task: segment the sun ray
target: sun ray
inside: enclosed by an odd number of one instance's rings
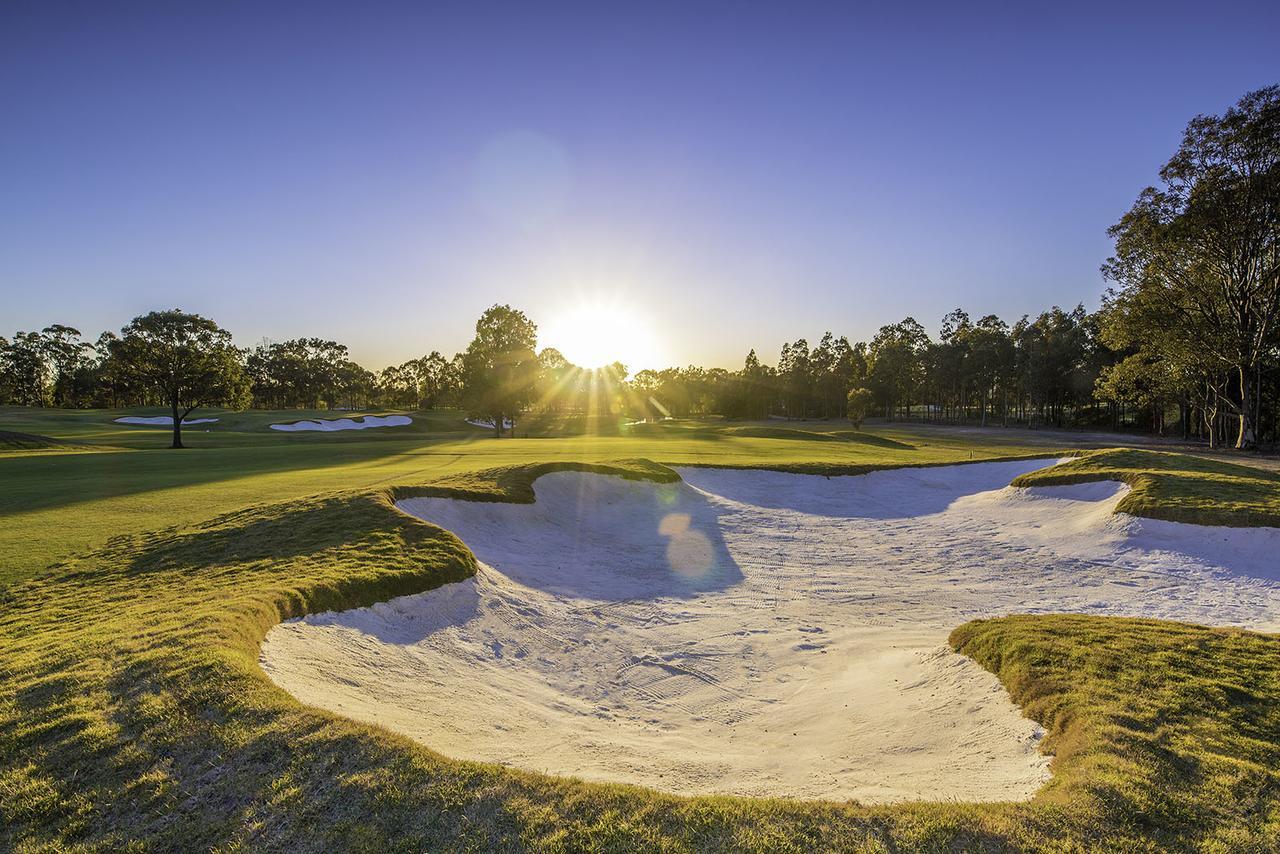
[[[660,343],[654,326],[640,309],[617,302],[601,301],[580,303],[553,314],[541,332],[542,345],[556,348],[571,362],[586,369],[601,368],[618,360],[633,371],[648,367],[658,367],[662,356]]]

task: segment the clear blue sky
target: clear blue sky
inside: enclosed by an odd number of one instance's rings
[[[954,306],[1013,319],[1055,304],[1096,306],[1103,285],[1096,269],[1110,249],[1105,233],[1177,145],[1183,125],[1197,112],[1220,112],[1247,90],[1280,81],[1280,4],[911,4],[793,3],[557,3],[359,4],[9,2],[0,8],[0,335],[63,321],[93,336],[147,310],[175,306],[212,316],[244,343],[306,335],[343,340],[368,367],[465,346],[477,314],[494,302],[510,302],[544,323],[583,296],[618,293],[659,326],[667,361],[737,367],[750,346],[772,362],[782,341],[832,330],[858,340],[910,313],[933,331]]]

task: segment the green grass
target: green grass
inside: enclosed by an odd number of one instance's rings
[[[0,587],[26,577],[55,562],[105,542],[112,535],[197,523],[236,509],[350,489],[371,489],[540,460],[596,461],[643,457],[680,465],[748,465],[829,473],[852,473],[889,466],[944,463],[1050,453],[1019,444],[1015,435],[1008,442],[984,444],[962,437],[921,440],[907,432],[879,429],[853,441],[822,437],[778,439],[741,434],[740,425],[699,424],[635,435],[560,435],[564,422],[551,423],[547,436],[494,440],[487,430],[466,425],[462,412],[412,413],[413,426],[322,434],[271,431],[268,424],[305,417],[331,417],[346,413],[274,412],[198,412],[221,420],[183,432],[188,451],[168,450],[168,428],[124,426],[111,422],[125,411],[67,411],[0,408],[0,429],[28,432],[103,449],[95,454],[0,452]],[[158,410],[127,410],[127,414],[160,414]]]
[[[1051,469],[1029,473],[1014,480],[1016,486],[1050,486],[1111,479],[1128,484],[1132,489],[1121,501],[1116,510],[1134,515],[1187,523],[1240,527],[1257,526],[1280,526],[1280,474],[1262,469],[1183,454],[1129,449],[1108,449],[1084,453],[1075,459]]]
[[[400,439],[338,434],[301,441],[242,429],[195,435],[192,451],[142,450],[0,455],[4,495],[5,552],[22,546],[14,521],[43,549],[0,590],[0,850],[517,850],[1078,850],[1277,850],[1280,836],[1280,637],[1154,621],[1074,616],[1023,616],[969,623],[953,632],[951,643],[1000,677],[1018,703],[1048,730],[1046,746],[1056,754],[1053,779],[1031,802],[1012,804],[923,803],[886,806],[711,797],[679,798],[635,787],[598,785],[448,759],[398,735],[302,706],[267,680],[257,664],[258,646],[270,627],[285,617],[374,603],[462,578],[474,570],[474,558],[453,535],[394,510],[392,498],[416,493],[528,502],[536,476],[560,468],[587,468],[634,478],[671,480],[669,468],[641,459],[840,470],[1027,454],[1016,442],[994,446],[875,430],[893,444],[734,435],[729,424],[707,436],[573,437],[492,441],[460,435],[442,420]],[[1275,482],[1251,469],[1163,454],[1109,451],[1069,463],[1063,474],[1078,479],[1149,477],[1165,486],[1137,509],[1194,507],[1220,487],[1243,506],[1272,507]],[[23,415],[49,437],[116,443],[115,430],[90,419],[58,428],[57,415]]]
[[[100,446],[93,445],[28,433],[0,430],[0,454],[13,454],[43,451],[50,452],[91,452],[101,450]]]

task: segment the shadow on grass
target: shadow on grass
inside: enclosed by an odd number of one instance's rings
[[[291,559],[298,556],[317,553],[346,544],[352,539],[350,527],[343,523],[352,513],[348,506],[352,499],[335,498],[301,505],[293,504],[267,510],[256,506],[215,519],[216,527],[203,527],[191,533],[173,532],[167,536],[152,538],[152,542],[139,550],[128,563],[128,571],[135,573],[170,571],[200,571],[249,562],[278,559]],[[263,515],[271,510],[279,511],[274,515]]]
[[[252,476],[273,474],[292,470],[333,468],[376,460],[420,448],[425,443],[421,439],[404,442],[355,441],[329,445],[318,443],[282,444],[176,450],[102,452],[93,454],[0,457],[0,480],[6,487],[0,494],[0,516],[67,506],[94,500],[135,495],[172,488],[198,486]]]
[[[875,434],[854,430],[833,431],[829,434],[843,440],[874,447],[888,448],[906,450],[915,450],[916,446],[908,443]]]

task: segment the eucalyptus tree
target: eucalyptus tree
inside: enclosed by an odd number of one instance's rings
[[[854,351],[845,336],[837,338],[828,330],[823,336],[811,355],[812,384],[820,414],[825,418],[843,416],[846,408],[846,396],[854,381],[855,367]]]
[[[972,380],[981,399],[981,424],[985,426],[993,397],[998,393],[1002,395],[1001,407],[1002,423],[1007,424],[1008,408],[1008,397],[1013,380],[1015,360],[1015,349],[1008,325],[996,315],[986,315],[969,329],[967,336],[969,367]]]
[[[908,317],[899,323],[881,327],[869,345],[868,356],[868,385],[890,419],[899,405],[904,406],[909,414],[911,403],[918,392],[924,376],[924,358],[930,342],[927,332],[914,318]]]
[[[83,365],[92,346],[81,340],[79,330],[63,324],[53,324],[41,330],[42,346],[52,377],[52,405],[66,407],[77,405],[74,384],[75,374]]]
[[[874,396],[870,389],[864,387],[852,388],[847,394],[846,401],[846,416],[855,430],[860,429],[874,402]]]
[[[5,347],[3,367],[7,382],[9,398],[16,405],[43,407],[51,404],[49,381],[50,370],[45,337],[41,333],[18,331]]]
[[[536,392],[540,368],[536,353],[537,326],[524,313],[507,305],[495,305],[484,312],[475,327],[475,336],[462,357],[465,403],[472,414],[492,421],[496,437],[501,437],[504,421],[509,419],[513,423],[532,401]]]
[[[741,414],[747,418],[760,419],[767,417],[776,400],[775,373],[772,368],[761,363],[753,348],[746,357],[743,368],[740,372],[741,406]]]
[[[1103,267],[1103,272],[1123,293],[1138,294],[1160,306],[1161,313],[1176,328],[1150,329],[1151,336],[1171,334],[1195,343],[1196,359],[1231,376],[1231,386],[1222,398],[1238,420],[1235,444],[1240,449],[1255,444],[1260,408],[1259,383],[1265,359],[1273,350],[1280,313],[1280,85],[1249,92],[1221,116],[1197,116],[1187,125],[1181,145],[1160,171],[1161,186],[1144,189],[1131,209],[1108,232],[1115,242],[1115,253]]]
[[[585,390],[578,381],[579,376],[584,374],[581,368],[572,364],[558,348],[547,347],[537,354],[538,370],[537,394],[540,409],[556,412],[582,407],[580,396]]]
[[[926,384],[934,392],[935,400],[943,405],[944,414],[949,413],[954,417],[957,409],[963,410],[966,416],[969,402],[970,336],[972,325],[970,317],[963,309],[958,308],[944,316],[940,329],[940,340],[936,343],[930,342],[924,349]]]
[[[777,368],[778,379],[781,387],[785,415],[792,418],[804,418],[808,413],[812,382],[812,373],[811,354],[807,340],[802,338],[792,343],[783,343]]]
[[[461,382],[456,363],[446,358],[436,350],[415,361],[419,387],[419,407],[423,409],[431,409],[456,398]]]
[[[241,362],[241,353],[232,345],[231,334],[209,319],[175,309],[153,312],[137,317],[122,329],[119,339],[110,344],[114,356],[137,383],[152,388],[170,409],[172,420],[172,449],[182,449],[182,421],[197,408],[211,406],[245,407],[251,401],[248,379]]]

